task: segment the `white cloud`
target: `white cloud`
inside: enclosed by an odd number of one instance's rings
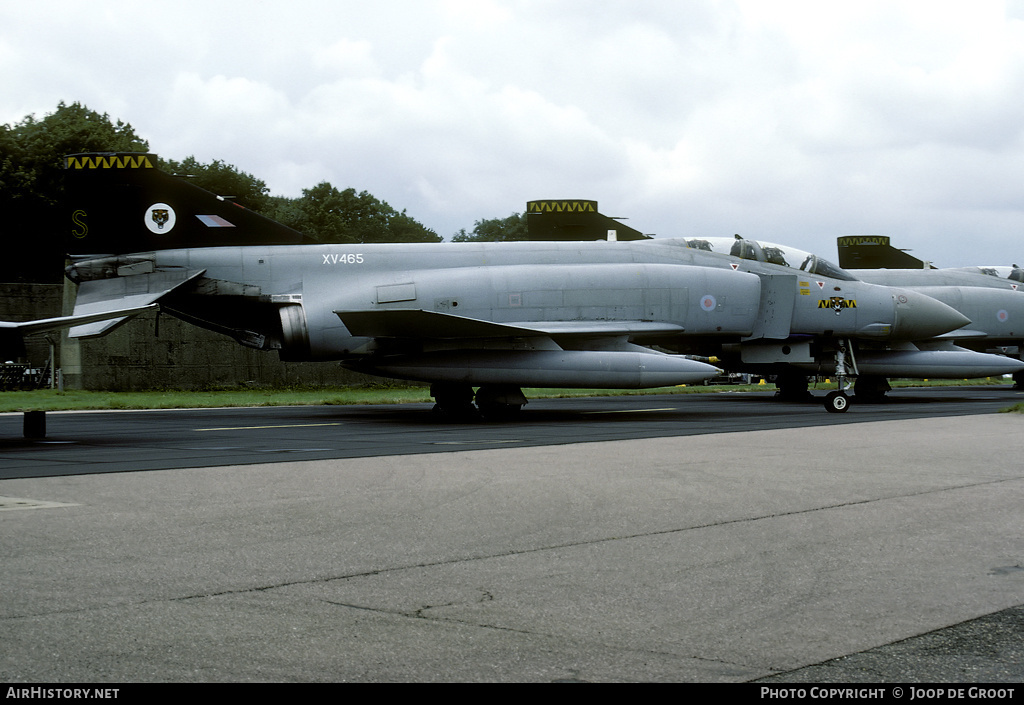
[[[1014,2],[900,2],[823,3],[780,0],[609,1],[467,0],[278,3],[236,0],[93,4],[39,0],[0,6],[0,122],[14,122],[74,100],[133,124],[154,150],[170,158],[223,159],[264,179],[275,193],[294,195],[321,180],[367,190],[447,236],[475,221],[523,210],[528,199],[552,197],[596,198],[605,212],[630,216],[630,226],[664,235],[745,233],[834,254],[834,236],[860,231],[885,234],[943,264],[969,264],[955,245],[968,230],[987,261],[1015,258],[1024,226],[1024,202],[1019,191],[1024,142],[1024,12]]]
[[[312,52],[312,63],[313,67],[324,74],[332,76],[359,77],[378,77],[381,73],[381,69],[372,56],[372,46],[370,42],[365,40],[353,40],[342,38],[325,47],[313,47]]]

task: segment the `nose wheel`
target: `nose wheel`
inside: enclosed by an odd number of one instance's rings
[[[849,408],[851,399],[846,392],[852,385],[851,376],[856,378],[857,374],[856,362],[853,355],[852,347],[847,340],[840,340],[835,352],[837,389],[826,396],[824,406],[829,413],[845,413]],[[849,351],[849,360],[846,358]]]
[[[841,390],[830,392],[825,399],[825,407],[828,412],[835,413],[843,413],[847,411],[850,403],[850,398]]]

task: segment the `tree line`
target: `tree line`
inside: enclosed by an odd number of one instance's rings
[[[61,247],[65,219],[63,206],[63,157],[68,154],[87,152],[147,152],[151,149],[130,124],[96,112],[79,103],[60,103],[55,112],[39,119],[31,115],[12,125],[0,125],[0,248],[0,282],[59,282],[65,259]],[[233,196],[237,202],[324,243],[440,242],[443,238],[407,214],[405,210],[399,211],[365,191],[338,188],[326,181],[304,190],[298,198],[271,195],[264,181],[218,159],[205,164],[190,156],[181,161],[160,159],[159,168],[169,173],[189,175],[195,184],[216,194]],[[477,220],[472,231],[461,230],[452,237],[456,241],[524,239],[526,233],[523,213],[504,218]]]

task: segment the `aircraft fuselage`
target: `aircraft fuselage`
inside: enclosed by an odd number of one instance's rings
[[[80,300],[102,299],[135,291],[156,291],[175,275],[183,282],[160,299],[162,309],[195,324],[223,332],[252,347],[280,350],[282,358],[292,360],[339,360],[368,372],[419,379],[448,378],[436,363],[445,356],[465,361],[468,349],[491,371],[503,367],[497,351],[521,353],[566,350],[600,355],[578,356],[564,365],[614,362],[611,353],[638,353],[640,346],[655,345],[672,352],[714,354],[726,343],[749,344],[802,337],[857,338],[881,342],[931,336],[960,326],[966,320],[926,297],[860,282],[833,279],[782,266],[744,260],[688,248],[683,240],[628,242],[300,245],[172,249],[114,257],[80,259],[68,274],[82,285]],[[530,367],[542,357],[517,355],[506,359],[509,365]],[[558,374],[559,386],[571,386],[571,375]],[[592,386],[593,376],[581,375],[581,385]],[[612,386],[633,386],[631,375]],[[530,372],[516,378],[527,385]]]

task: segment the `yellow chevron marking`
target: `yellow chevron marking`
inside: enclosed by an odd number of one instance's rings
[[[853,246],[865,244],[890,245],[890,237],[886,236],[845,236],[838,238],[838,246]]]
[[[137,156],[113,156],[109,157],[103,156],[68,157],[66,161],[66,169],[139,169],[144,168],[149,169],[154,168],[147,155]]]
[[[528,212],[535,213],[568,212],[596,212],[596,202],[592,201],[532,201],[527,204],[528,208]]]

